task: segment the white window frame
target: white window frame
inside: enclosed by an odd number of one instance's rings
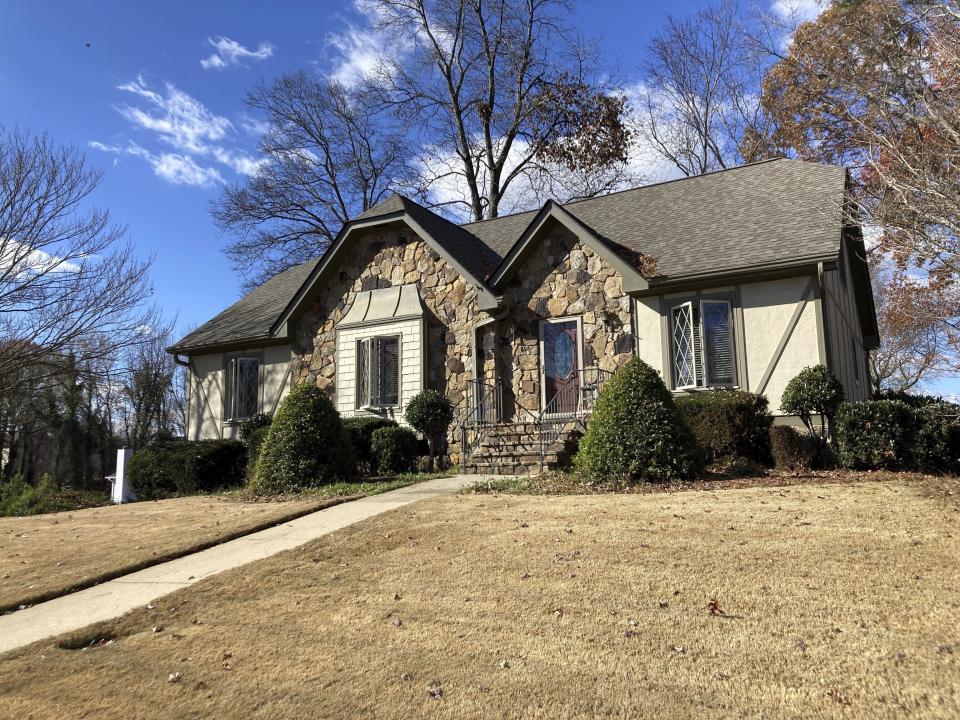
[[[671,306],[669,315],[671,374],[671,384],[675,390],[685,390],[699,388],[699,379],[697,369],[696,347],[693,343],[693,332],[700,332],[698,327],[694,327],[693,301],[688,301]],[[675,311],[684,307],[688,309],[691,327],[691,336],[692,370],[693,384],[680,385],[678,382],[676,345],[675,336]]]
[[[739,375],[734,314],[734,305],[729,299],[718,297],[705,297],[694,300],[687,300],[671,306],[669,310],[668,324],[670,348],[670,379],[672,390],[677,391],[722,388],[730,389],[739,387]],[[706,339],[704,331],[704,307],[708,304],[723,304],[727,306],[728,312],[731,355],[733,375],[733,383],[709,383],[711,373],[710,366],[710,358],[706,348]],[[678,385],[677,360],[675,334],[675,312],[682,308],[687,308],[691,323],[699,341],[699,357],[697,351],[697,347],[691,336],[692,368],[693,384]],[[698,310],[695,323],[694,307]]]
[[[226,371],[227,378],[226,393],[226,421],[231,422],[237,422],[245,420],[260,412],[261,404],[263,362],[261,357],[254,355],[240,355],[228,357]],[[239,374],[238,369],[241,362],[253,362],[257,364],[257,382],[256,405],[252,413],[243,415],[239,414],[237,408],[239,393]]]
[[[356,339],[356,373],[354,397],[354,405],[356,410],[380,410],[399,407],[402,399],[402,334],[391,334],[387,335],[376,335]],[[395,340],[397,344],[397,358],[396,403],[373,403],[370,391],[372,385],[372,364],[369,360],[370,356],[370,349],[375,341]],[[367,393],[366,403],[361,396],[361,389],[365,385]],[[361,346],[367,347],[361,354]],[[365,359],[367,367],[362,367]],[[364,378],[365,382],[361,383],[361,378]]]

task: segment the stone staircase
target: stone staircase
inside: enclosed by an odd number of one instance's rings
[[[540,427],[534,422],[507,422],[493,426],[467,461],[463,471],[469,474],[486,475],[536,475],[541,469]],[[544,471],[566,466],[572,458],[581,432],[577,424],[572,420],[553,434],[557,438],[546,451],[543,464]]]

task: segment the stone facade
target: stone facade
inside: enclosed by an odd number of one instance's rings
[[[633,341],[630,298],[623,292],[621,276],[595,252],[564,228],[556,227],[536,245],[504,293],[504,304],[508,311],[506,318],[498,322],[499,332],[498,364],[504,387],[508,388],[513,407],[506,403],[511,418],[520,422],[541,410],[541,382],[539,332],[541,319],[580,317],[583,337],[583,366],[613,371],[628,360],[633,352]]]
[[[358,292],[417,282],[426,311],[427,385],[444,393],[459,408],[463,403],[467,382],[472,376],[472,335],[477,313],[477,290],[426,243],[405,230],[379,230],[357,237],[338,268],[336,277],[326,285],[297,323],[294,345],[294,365],[292,374],[295,382],[312,382],[335,398],[336,382],[336,326],[350,308]]]
[[[358,237],[340,264],[335,279],[328,282],[296,324],[293,375],[295,382],[312,382],[334,396],[336,388],[336,327],[352,304],[358,292],[417,282],[427,314],[427,386],[445,394],[454,403],[458,416],[465,406],[469,381],[477,374],[489,383],[499,378],[503,385],[504,420],[526,421],[540,411],[541,391],[539,332],[541,319],[580,317],[583,339],[583,366],[613,371],[633,354],[631,300],[623,293],[621,276],[591,249],[562,227],[556,227],[536,245],[504,293],[504,310],[492,316],[478,310],[476,289],[426,243],[405,230],[379,230]],[[452,427],[450,438],[451,459],[456,462],[459,452],[456,428]]]

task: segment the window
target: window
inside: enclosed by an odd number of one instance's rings
[[[673,369],[673,383],[675,389],[686,389],[698,387],[731,386],[736,384],[734,345],[730,302],[722,300],[704,300],[699,303],[687,302],[671,308],[671,334]]]
[[[400,366],[399,346],[401,341],[397,335],[392,337],[373,337],[357,341],[357,365],[356,408],[395,406],[399,404]]]
[[[240,420],[248,418],[256,414],[259,410],[260,362],[259,358],[243,357],[235,357],[230,359],[228,368],[227,415],[230,420]]]

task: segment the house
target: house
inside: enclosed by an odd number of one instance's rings
[[[850,183],[844,167],[779,159],[564,204],[549,201],[539,210],[458,225],[397,194],[348,222],[324,255],[275,277],[169,348],[190,365],[189,438],[232,437],[240,420],[256,412],[274,412],[284,392],[295,383],[312,382],[328,392],[343,416],[371,413],[402,419],[405,403],[422,388],[435,388],[453,400],[458,413],[448,441],[452,458],[472,470],[511,472],[561,461],[571,433],[582,430],[605,379],[634,354],[658,370],[675,394],[710,388],[739,388],[766,395],[778,422],[794,422],[778,408],[785,384],[805,366],[823,363],[839,377],[850,400],[868,397],[867,352],[879,344],[876,316],[860,227],[843,221]]]

